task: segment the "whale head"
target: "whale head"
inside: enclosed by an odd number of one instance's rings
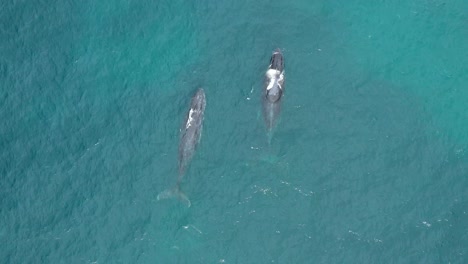
[[[284,68],[284,62],[283,55],[279,49],[278,49],[274,51],[271,57],[270,62],[269,69],[274,69],[279,71],[282,72]]]

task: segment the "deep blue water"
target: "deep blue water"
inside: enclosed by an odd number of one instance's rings
[[[0,263],[468,263],[468,89],[468,2],[464,0],[368,1],[244,1],[35,1],[4,1],[0,5],[0,240]],[[207,99],[203,136],[181,187],[193,203],[189,209],[177,200],[155,201],[158,193],[176,183],[179,129],[196,87],[204,87]],[[272,50],[282,48],[286,62],[286,80],[281,117],[269,148],[261,113],[260,95],[263,78]]]

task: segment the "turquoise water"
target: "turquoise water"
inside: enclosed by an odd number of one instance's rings
[[[468,2],[463,0],[371,1],[129,1],[8,1],[0,3],[0,136],[0,259],[2,263],[466,263],[468,259],[468,106]],[[201,85],[206,91],[207,104],[202,138],[182,187],[193,203],[189,209],[176,200],[156,201],[156,195],[176,182],[179,129],[193,92]],[[261,83],[273,48],[282,48],[286,62],[286,91],[280,120],[269,149],[260,110]]]

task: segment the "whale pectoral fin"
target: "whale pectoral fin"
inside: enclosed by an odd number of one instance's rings
[[[171,189],[167,189],[158,194],[157,199],[158,201],[166,199],[175,198],[177,198],[182,202],[188,207],[192,206],[191,205],[191,203],[187,196],[177,187]]]

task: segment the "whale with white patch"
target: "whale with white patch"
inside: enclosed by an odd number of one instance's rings
[[[273,53],[270,59],[270,64],[267,70],[265,75],[265,79],[264,88],[262,94],[262,98],[263,114],[266,125],[268,132],[268,142],[270,143],[272,135],[272,131],[275,126],[280,113],[281,104],[281,100],[284,92],[284,83],[285,79],[284,66],[284,59],[283,55],[279,49],[276,49]]]
[[[206,100],[204,90],[200,87],[191,100],[190,109],[187,114],[185,120],[185,125],[181,130],[181,136],[179,144],[178,161],[178,175],[176,184],[172,189],[168,189],[160,193],[156,199],[159,200],[173,197],[177,197],[190,207],[191,203],[187,196],[180,190],[180,185],[187,168],[195,152],[197,146],[201,138],[203,123],[204,113],[206,105]]]

